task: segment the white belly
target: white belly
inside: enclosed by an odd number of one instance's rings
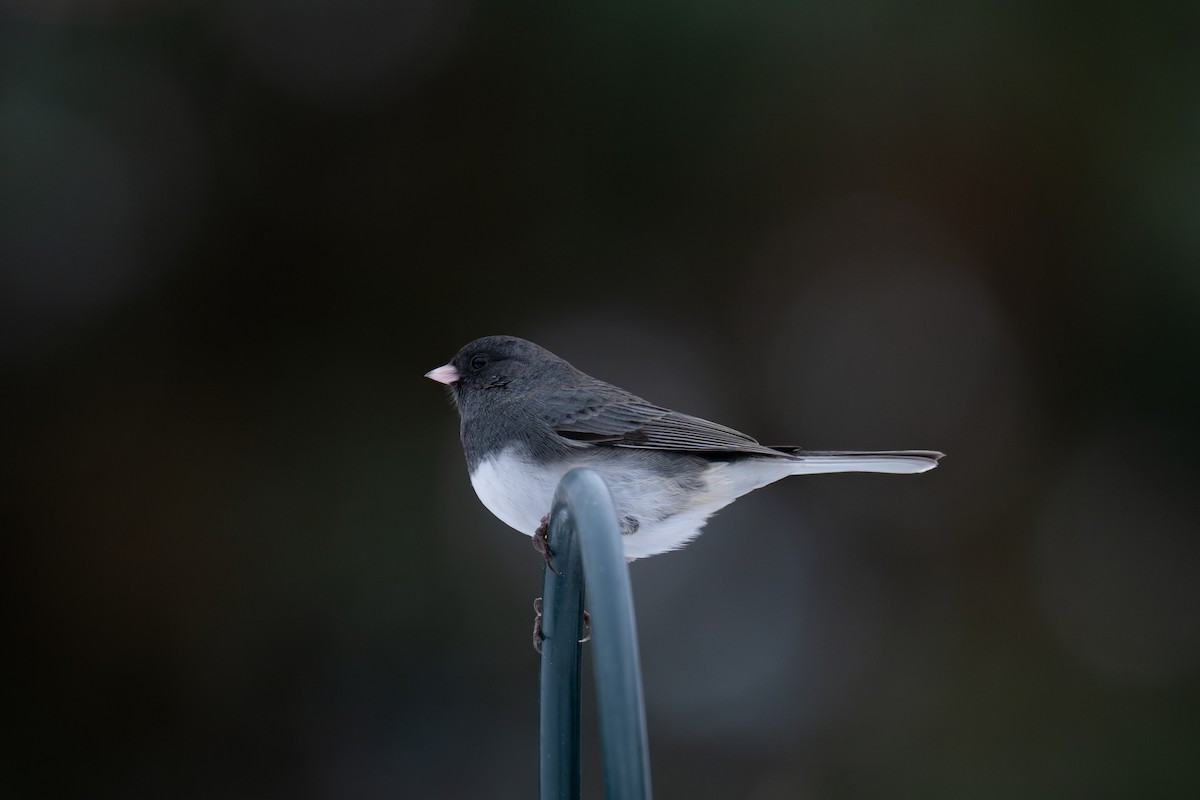
[[[539,468],[533,466],[506,450],[500,455],[484,459],[470,475],[472,485],[480,500],[488,510],[507,525],[527,535],[534,535],[543,517],[550,513],[554,493],[561,478],[571,467],[567,464],[558,469]]]
[[[558,483],[566,472],[577,466],[589,466],[601,474],[612,493],[619,519],[631,515],[638,520],[637,531],[623,537],[626,557],[635,559],[679,548],[696,536],[709,516],[745,492],[782,477],[784,467],[771,463],[732,470],[725,464],[714,464],[705,476],[705,490],[685,492],[677,482],[631,460],[614,463],[611,459],[583,459],[551,466],[538,466],[508,450],[480,462],[470,477],[474,490],[485,507],[507,525],[527,535],[532,535],[550,510]]]

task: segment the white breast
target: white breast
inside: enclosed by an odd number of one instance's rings
[[[511,527],[527,535],[532,535],[539,526],[542,518],[550,512],[554,493],[561,478],[569,468],[569,464],[557,469],[538,468],[508,450],[483,460],[470,475],[472,485],[479,499],[492,514]]]

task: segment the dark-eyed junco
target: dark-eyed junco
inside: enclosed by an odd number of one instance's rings
[[[592,378],[536,344],[511,336],[488,336],[465,345],[450,362],[427,373],[426,377],[449,386],[460,415],[462,441],[472,484],[480,500],[496,517],[522,533],[533,535],[550,510],[556,486],[566,472],[582,465],[596,470],[610,487],[624,538],[625,555],[630,560],[677,549],[696,537],[709,516],[744,494],[790,475],[842,472],[918,473],[933,469],[943,454],[935,451],[808,451],[793,447],[769,447],[732,428],[657,406],[611,384]]]

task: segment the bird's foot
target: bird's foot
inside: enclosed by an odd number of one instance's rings
[[[552,559],[554,554],[550,548],[548,533],[548,527],[550,515],[548,514],[543,517],[539,526],[532,536],[532,545],[537,552],[542,555],[547,567],[556,574],[559,574],[557,569],[553,566]]]
[[[534,599],[533,606],[535,613],[532,635],[532,642],[535,650],[540,656],[542,653],[542,642],[546,639],[542,629],[542,622],[543,614],[542,610],[543,604],[542,598],[539,597]],[[579,640],[580,645],[591,640],[590,619],[590,614],[585,610],[583,615],[585,637]]]
[[[544,641],[545,637],[542,631],[542,597],[536,597],[533,603],[535,614],[532,636],[533,647],[538,654],[542,655],[542,641]]]

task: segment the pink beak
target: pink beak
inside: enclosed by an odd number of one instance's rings
[[[425,373],[425,377],[443,384],[449,385],[454,383],[459,380],[461,376],[456,368],[451,364],[447,364]]]

